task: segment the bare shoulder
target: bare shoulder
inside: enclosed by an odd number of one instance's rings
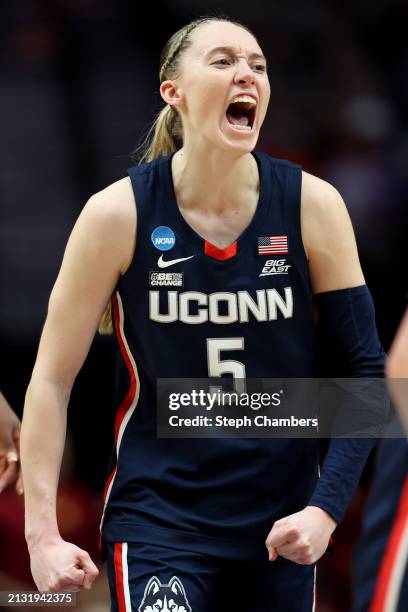
[[[341,209],[345,207],[343,199],[338,191],[333,185],[326,181],[305,171],[302,171],[302,206],[306,212],[314,214],[323,214],[337,209]]]
[[[306,172],[302,172],[301,214],[301,230],[303,245],[309,264],[309,270],[313,288],[315,293],[360,285],[365,282],[360,264],[354,232],[349,214],[343,198],[334,186],[323,180]]]
[[[87,202],[86,207],[91,208],[94,215],[100,215],[101,219],[106,218],[112,222],[135,222],[136,214],[136,210],[131,182],[129,177],[124,177],[92,195]]]
[[[126,271],[133,257],[135,243],[137,216],[134,195],[130,178],[125,177],[109,185],[100,191],[92,195],[86,203],[81,213],[80,217],[83,224],[92,227],[93,235],[107,246],[112,248],[116,251],[120,251],[120,256],[123,263],[121,267],[122,273]]]
[[[306,172],[302,171],[301,217],[302,237],[307,255],[309,254],[310,246],[323,242],[330,243],[333,238],[338,239],[339,233],[347,231],[349,233],[353,234],[352,224],[343,198],[335,187],[326,181]]]

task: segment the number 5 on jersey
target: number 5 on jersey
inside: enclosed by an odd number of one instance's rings
[[[239,338],[207,338],[207,351],[208,373],[209,378],[220,377],[224,374],[228,373],[232,374],[234,379],[241,379],[242,383],[242,388],[238,390],[238,380],[234,384],[236,392],[245,392],[245,384],[243,380],[246,378],[246,372],[244,364],[241,361],[221,359],[221,351],[232,350],[244,350],[244,337]]]

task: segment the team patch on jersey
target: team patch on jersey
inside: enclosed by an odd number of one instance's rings
[[[153,231],[151,235],[151,239],[154,246],[158,249],[162,251],[167,251],[173,248],[175,244],[176,240],[175,234],[172,229],[166,226],[157,226]]]
[[[286,259],[268,260],[265,262],[259,277],[273,275],[288,274],[288,271],[291,266],[292,265],[286,264]]]
[[[268,236],[258,237],[258,255],[277,254],[288,254],[288,239],[286,235],[276,235],[274,236]]]
[[[145,588],[143,599],[138,608],[138,612],[156,612],[161,611],[166,612],[171,610],[173,612],[193,612],[188,600],[182,582],[177,576],[173,576],[168,584],[162,584],[156,576],[153,576],[148,582]]]
[[[149,272],[150,282],[150,286],[164,286],[183,287],[183,273],[175,273],[153,272]]]

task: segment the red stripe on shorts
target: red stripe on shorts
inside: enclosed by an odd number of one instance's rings
[[[115,577],[116,593],[118,604],[118,608],[119,612],[126,612],[126,607],[124,591],[123,575],[122,556],[122,543],[115,543],[114,550],[114,561]]]

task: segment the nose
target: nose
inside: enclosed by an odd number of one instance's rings
[[[245,59],[240,59],[237,65],[237,68],[234,79],[235,83],[242,85],[252,85],[255,80],[255,76],[253,71]]]

